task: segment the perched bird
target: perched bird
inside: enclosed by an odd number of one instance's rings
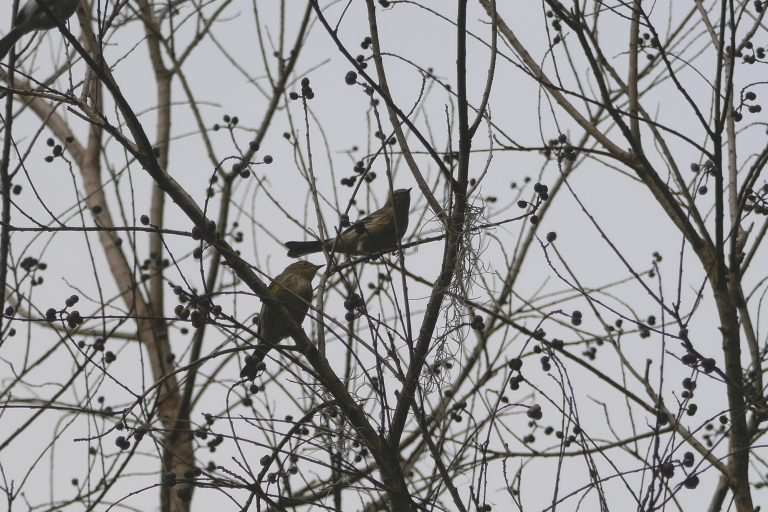
[[[245,358],[245,365],[240,374],[241,378],[254,379],[258,370],[257,366],[275,345],[290,335],[288,326],[280,317],[277,307],[282,305],[297,324],[301,324],[306,316],[313,293],[312,280],[321,266],[302,260],[291,264],[270,283],[268,290],[271,300],[263,301],[259,317],[258,334],[258,343],[252,355]]]
[[[396,189],[382,208],[359,220],[341,232],[339,236],[322,241],[318,240],[310,241],[290,241],[285,243],[289,257],[298,257],[308,254],[323,251],[323,246],[328,251],[347,254],[368,254],[393,250],[397,248],[398,241],[402,238],[408,228],[410,199],[410,189]]]
[[[12,29],[7,35],[0,40],[0,61],[4,58],[17,41],[25,34],[36,31],[53,29],[57,27],[57,20],[62,23],[75,13],[79,4],[79,0],[27,0],[15,18]],[[51,17],[41,5],[42,3],[55,18]]]

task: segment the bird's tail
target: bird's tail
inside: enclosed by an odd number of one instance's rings
[[[4,37],[0,41],[0,61],[2,61],[10,51],[13,47],[22,34],[18,29],[14,28]]]
[[[288,251],[287,255],[290,257],[295,258],[305,255],[322,251],[322,244],[318,239],[313,241],[289,241],[284,244]]]

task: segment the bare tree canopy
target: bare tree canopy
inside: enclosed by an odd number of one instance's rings
[[[93,510],[418,511],[693,510],[755,512],[768,500],[766,357],[768,189],[768,124],[762,110],[768,37],[763,0],[537,2],[368,0],[348,1],[89,2],[85,0],[16,0],[6,3],[0,43],[0,89],[3,98],[0,215],[0,487],[6,510],[59,511]]]

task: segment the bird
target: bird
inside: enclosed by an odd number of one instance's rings
[[[22,36],[31,32],[56,28],[59,22],[63,22],[75,13],[79,4],[79,0],[27,0],[15,18],[10,32],[0,40],[0,60],[4,59],[7,54],[15,44]],[[47,7],[48,12],[42,6]],[[55,17],[51,17],[49,13]]]
[[[240,378],[254,379],[259,369],[259,365],[270,350],[282,340],[290,336],[290,330],[287,324],[280,316],[278,307],[283,306],[294,321],[298,324],[302,323],[307,313],[313,294],[312,280],[322,265],[316,265],[304,260],[299,260],[287,266],[278,276],[273,279],[268,288],[268,297],[262,301],[257,334],[258,342],[252,354],[245,357],[245,364],[240,374]]]
[[[363,255],[394,250],[407,230],[409,218],[410,194],[410,188],[394,190],[383,207],[349,226],[336,237],[324,240],[300,241],[289,241],[284,244],[288,249],[288,257],[300,257],[304,255],[323,251],[324,247],[328,252],[332,252],[354,255]]]

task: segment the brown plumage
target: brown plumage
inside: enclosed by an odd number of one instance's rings
[[[306,316],[313,294],[312,281],[321,265],[315,265],[309,262],[301,260],[291,264],[270,283],[268,290],[272,301],[268,300],[263,301],[259,317],[258,338],[258,343],[252,355],[245,358],[245,364],[239,377],[251,379],[255,378],[257,371],[257,366],[275,345],[290,335],[288,325],[281,319],[276,305],[282,305],[297,324],[301,324]]]
[[[323,251],[323,246],[330,252],[354,255],[358,254],[362,255],[388,251],[396,249],[408,227],[410,199],[410,189],[399,189],[394,191],[383,207],[351,225],[338,236],[324,241],[317,240],[311,241],[290,241],[285,243],[289,257],[298,257],[308,254]]]

